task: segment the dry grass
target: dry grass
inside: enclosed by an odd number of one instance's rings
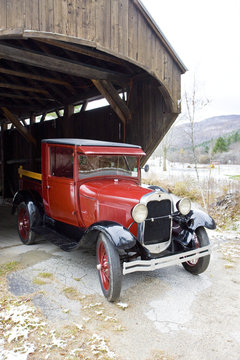
[[[212,204],[209,210],[211,215],[214,216],[215,219],[219,227],[225,230],[229,229],[237,231],[237,229],[235,225],[239,220],[240,222],[240,192],[235,193],[223,195],[222,196],[218,198],[216,202]]]
[[[44,278],[52,279],[53,278],[53,274],[51,273],[41,272],[43,273],[39,273],[38,276]]]
[[[48,283],[44,281],[43,280],[38,278],[39,277],[35,277],[32,282],[34,283],[32,284],[39,285],[45,285]]]
[[[240,181],[234,181],[218,179],[211,177],[205,179],[199,184],[195,181],[183,176],[180,181],[178,177],[171,176],[168,182],[165,180],[160,180],[156,178],[147,179],[143,181],[146,184],[159,186],[176,195],[180,197],[187,197],[193,201],[204,207],[201,195],[201,188],[203,192],[207,209],[206,210],[215,220],[219,228],[235,230],[235,223],[240,220]],[[231,201],[227,201],[227,200],[231,193]]]
[[[8,273],[17,269],[19,265],[19,263],[15,261],[14,261],[1,265],[0,270],[0,276],[4,276]]]
[[[164,181],[153,178],[148,180],[143,181],[143,183],[150,185],[154,185],[159,186],[165,189],[169,192],[175,194],[176,196],[183,197],[187,197],[191,199],[193,201],[200,202],[201,198],[200,189],[197,188],[196,184],[195,184],[190,180],[185,179],[180,181],[175,180],[177,179],[171,178],[171,182],[166,183],[168,182]]]

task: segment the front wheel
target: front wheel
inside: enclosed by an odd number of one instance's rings
[[[186,262],[182,263],[183,267],[189,272],[195,275],[197,275],[205,271],[207,268],[209,264],[210,260],[210,255],[206,255],[206,256]],[[194,240],[196,248],[204,247],[205,246],[209,245],[209,239],[206,231],[204,227],[200,227],[198,228],[197,228],[194,234]]]
[[[100,282],[103,293],[109,302],[114,302],[119,298],[121,290],[121,283],[122,277],[120,261],[119,254],[117,250],[112,243],[103,233],[100,233],[98,237],[97,246],[97,266],[99,277]]]

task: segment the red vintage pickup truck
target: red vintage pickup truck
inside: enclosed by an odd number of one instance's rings
[[[48,238],[64,250],[69,251],[83,247],[87,248],[96,247],[97,268],[103,294],[110,302],[119,299],[121,289],[122,275],[137,271],[150,271],[172,265],[182,264],[186,270],[196,275],[206,270],[210,259],[209,238],[204,228],[215,229],[214,220],[205,212],[192,210],[190,201],[186,198],[177,201],[165,190],[157,186],[141,187],[141,177],[140,158],[146,154],[139,146],[128,144],[79,139],[42,139],[42,174],[19,169],[19,190],[15,195],[13,201],[13,213],[17,209],[18,231],[22,243],[29,245],[36,241],[38,234],[47,234]]]

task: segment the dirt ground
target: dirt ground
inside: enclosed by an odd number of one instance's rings
[[[78,251],[71,253],[64,252],[46,240],[42,240],[36,245],[28,246],[21,244],[16,231],[16,218],[10,215],[10,207],[0,206],[0,360],[87,359],[153,360],[226,360],[240,360],[240,235],[235,232],[227,233],[209,232],[213,248],[210,266],[205,273],[199,276],[194,276],[186,272],[181,265],[151,272],[130,274],[123,278],[123,287],[119,303],[108,303],[102,296],[97,274],[95,254],[87,251]]]

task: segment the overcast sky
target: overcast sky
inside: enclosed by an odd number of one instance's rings
[[[199,94],[206,97],[210,100],[210,104],[202,112],[198,114],[199,120],[210,116],[221,115],[240,114],[240,0],[141,0],[143,4],[162,31],[189,71],[182,78],[182,88],[186,88],[194,73],[197,80],[199,88]]]

